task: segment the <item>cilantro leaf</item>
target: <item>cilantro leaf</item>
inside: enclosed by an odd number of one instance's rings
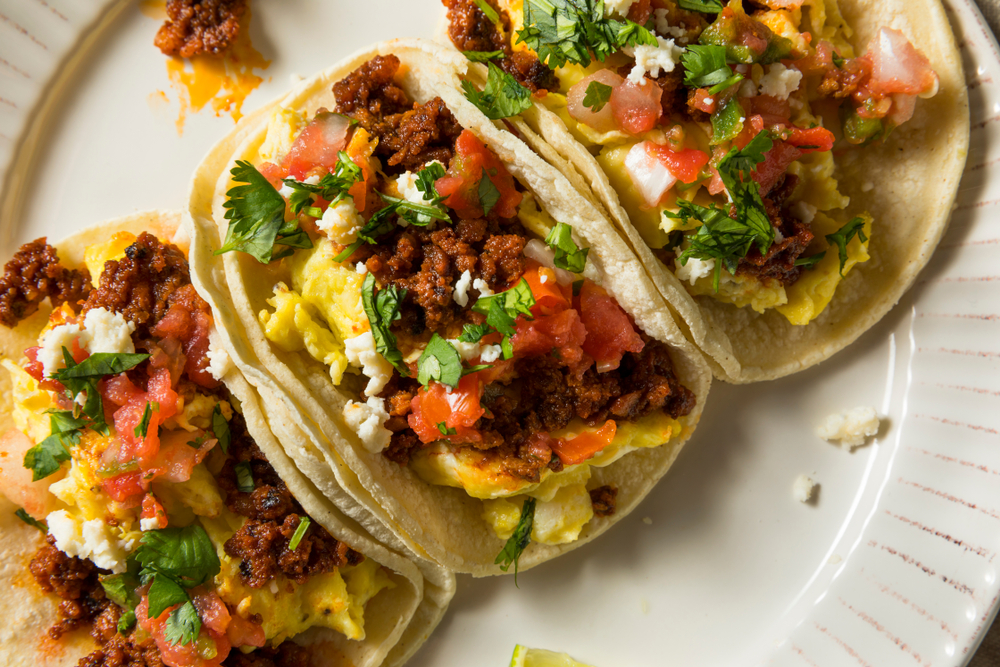
[[[463,55],[471,62],[487,62],[494,59],[503,58],[505,54],[501,49],[497,51],[463,51]]]
[[[227,199],[223,206],[226,210],[225,217],[229,222],[225,242],[215,253],[217,255],[232,251],[245,252],[264,264],[290,253],[292,247],[311,248],[312,244],[308,237],[297,225],[297,221],[284,222],[285,200],[264,176],[250,162],[238,160],[231,173],[234,182],[244,184],[235,186],[226,193]],[[275,244],[289,246],[275,256]]]
[[[301,542],[312,522],[308,516],[302,516],[299,524],[293,534],[288,546],[290,551],[295,551]]]
[[[152,417],[152,413],[154,409],[159,413],[159,406],[158,402],[147,402],[139,424],[133,429],[133,435],[137,438],[145,438],[148,432],[149,425]]]
[[[808,257],[801,257],[795,260],[794,265],[803,267],[807,270],[813,269],[817,263],[825,257],[826,252],[824,251]]]
[[[722,83],[731,77],[733,73],[727,62],[725,47],[716,45],[699,45],[695,44],[688,47],[681,55],[681,61],[686,73],[684,83],[690,87],[707,87]]]
[[[141,544],[135,554],[146,575],[155,575],[157,582],[164,578],[168,578],[180,586],[191,588],[202,584],[219,573],[221,566],[216,550],[204,529],[199,524],[180,528],[174,527],[143,532],[140,540]]]
[[[558,68],[569,62],[587,67],[594,57],[602,62],[612,53],[624,47],[642,44],[653,46],[659,45],[654,34],[645,28],[630,21],[624,21],[604,16],[604,2],[600,0],[526,0],[523,4],[524,26],[517,34],[517,43],[524,43],[538,55],[540,61],[545,62],[552,68]]]
[[[492,332],[493,328],[488,324],[465,324],[463,328],[463,332],[459,335],[458,340],[465,343],[474,343],[478,342],[485,336]]]
[[[490,211],[494,208],[501,196],[500,191],[492,181],[489,176],[485,168],[483,168],[481,178],[478,187],[478,194],[481,205],[484,211],[484,216],[488,216]]]
[[[392,197],[382,193],[378,193],[382,200],[390,204],[376,213],[372,220],[377,216],[380,216],[375,229],[368,232],[369,236],[373,230],[380,236],[384,233],[382,215],[387,219],[389,215],[395,213],[411,224],[418,226],[427,226],[431,221],[436,220],[447,222],[451,220],[446,210],[440,204],[417,204],[405,199]],[[368,225],[359,232],[359,237],[368,229]],[[375,243],[374,239],[368,242]]]
[[[185,645],[193,643],[197,638],[201,630],[202,622],[192,602],[188,601],[169,614],[165,627],[165,639],[172,645],[180,644]]]
[[[186,603],[190,598],[182,586],[169,576],[153,572],[153,581],[148,591],[148,607],[147,616],[151,619],[159,617],[164,611],[173,606]]]
[[[375,280],[373,273],[368,272],[362,285],[362,300],[364,309],[370,323],[372,333],[376,343],[376,350],[400,372],[405,378],[409,373],[408,369],[397,346],[396,336],[389,331],[392,323],[400,318],[399,307],[407,293],[406,289],[401,290],[395,286],[384,287],[375,295]]]
[[[211,429],[216,438],[223,453],[228,453],[228,449],[231,441],[231,434],[228,423],[223,414],[220,405],[216,404],[211,417]]]
[[[436,205],[441,202],[444,198],[439,195],[435,188],[435,183],[446,175],[446,171],[443,165],[436,161],[429,164],[416,173],[416,187],[424,196],[424,200],[429,201]]]
[[[457,430],[451,427],[447,427],[445,422],[441,422],[437,424],[438,430],[443,434],[441,435],[449,436],[457,434]]]
[[[589,248],[580,249],[572,239],[572,227],[564,223],[557,223],[546,237],[545,241],[554,251],[554,263],[556,267],[576,273],[581,273],[584,269],[587,257],[589,253]]]
[[[614,87],[595,81],[591,81],[586,90],[583,102],[584,107],[590,108],[595,113],[602,111],[609,101]]]
[[[70,411],[49,411],[50,419],[50,435],[24,453],[23,466],[33,471],[33,482],[43,479],[58,471],[62,463],[70,460],[71,456],[69,448],[79,443],[81,430],[86,426],[86,421],[81,418],[75,418]],[[96,387],[91,391],[97,395]]]
[[[496,66],[493,62],[488,62],[489,72],[486,86],[482,92],[478,91],[469,81],[463,81],[462,85],[466,98],[486,115],[490,120],[499,120],[516,115],[532,107],[530,90],[522,85],[512,76]]]
[[[244,493],[253,493],[255,486],[250,461],[243,461],[235,464],[235,471],[237,479],[237,486],[238,490]]]
[[[130,572],[119,574],[101,576],[99,580],[106,594],[107,598],[124,610],[121,614],[116,628],[120,634],[126,634],[136,623],[135,609],[141,601],[136,591],[140,586],[140,582],[137,576]]]
[[[838,69],[842,69],[846,61],[840,54],[833,50],[832,57],[832,62]]]
[[[690,11],[695,11],[705,13],[720,13],[724,7],[722,0],[679,0],[679,6],[683,9]]]
[[[433,380],[452,387],[457,385],[462,376],[462,361],[460,355],[453,345],[436,333],[434,333],[418,361],[418,380],[421,384],[426,386]]]
[[[519,521],[514,531],[494,561],[503,572],[507,572],[511,564],[514,564],[515,586],[518,571],[519,557],[530,542],[536,501],[534,498],[529,498],[524,501]]]
[[[862,243],[867,242],[868,238],[863,229],[865,222],[864,218],[858,216],[853,219],[842,227],[836,232],[825,237],[831,245],[836,245],[838,249],[840,264],[840,274],[843,278],[843,271],[848,258],[847,253],[847,245],[856,235]]]
[[[48,533],[48,527],[45,521],[40,521],[33,518],[22,508],[19,508],[15,511],[15,515],[23,522],[38,529],[44,533]]]
[[[117,627],[117,632],[123,636],[131,630],[135,625],[137,621],[134,609],[128,609],[120,615]]]
[[[520,282],[509,290],[487,297],[480,297],[472,307],[475,312],[487,315],[487,325],[508,337],[515,333],[514,326],[518,315],[523,315],[527,319],[534,319],[530,309],[536,303],[531,291],[530,286],[523,277]]]
[[[348,246],[340,253],[334,257],[334,261],[340,263],[349,259],[361,246],[365,244],[365,239],[360,237],[353,243]]]
[[[314,200],[312,195],[317,194],[329,202],[329,206],[333,206],[346,196],[349,189],[363,178],[363,171],[350,157],[345,151],[339,151],[338,156],[338,161],[333,172],[325,174],[317,185],[309,184],[290,178],[283,179],[283,183],[293,190],[289,202],[292,212],[298,214],[309,207],[313,206]],[[318,210],[308,212],[315,217],[321,217],[323,212]]]
[[[150,354],[140,353],[97,353],[91,355],[86,359],[78,364],[68,365],[64,368],[55,372],[52,377],[65,385],[67,380],[100,379],[109,375],[116,375],[129,370],[149,358]]]
[[[479,9],[491,23],[495,24],[499,22],[500,18],[497,12],[488,4],[487,0],[473,0]]]

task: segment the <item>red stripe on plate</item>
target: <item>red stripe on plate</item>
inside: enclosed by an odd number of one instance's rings
[[[887,509],[883,511],[889,516],[896,519],[905,524],[945,540],[950,543],[961,548],[965,551],[974,553],[992,562],[993,558],[992,552],[988,549],[981,547],[976,547],[937,529],[926,526],[922,523],[894,513]]]
[[[840,646],[860,664],[864,667],[871,667],[857,652],[842,639],[830,632],[828,628],[824,627],[814,621],[814,626],[821,632],[829,637]]]
[[[862,620],[888,638],[899,648],[908,654],[924,667],[930,667],[930,663],[926,661],[904,641],[890,632],[880,623],[867,613],[861,610],[857,609],[842,598],[837,597],[841,604],[854,613]]]
[[[894,548],[884,544],[880,544],[874,540],[870,540],[867,544],[870,547],[879,549],[899,558],[908,564],[922,571],[934,580],[938,579],[947,584],[957,591],[975,599],[975,589],[944,574],[940,574],[934,569],[917,560],[913,557]]]
[[[993,510],[986,508],[979,507],[977,504],[969,502],[943,491],[937,490],[921,484],[917,482],[905,480],[901,476],[896,482],[903,484],[908,485],[934,495],[940,498],[978,511],[1000,521],[1000,514]]]
[[[869,581],[881,591],[903,604],[907,605],[920,616],[933,623],[940,626],[942,630],[956,641],[958,640],[958,633],[950,628],[947,622],[939,619],[922,607],[913,602],[908,598],[890,587],[875,580],[869,577]]]
[[[915,414],[914,417],[919,418],[929,419],[948,426],[962,427],[977,431],[988,433],[994,435],[1000,435],[1000,431],[994,428],[981,425],[973,424],[951,420],[945,418],[928,415],[919,414]]]

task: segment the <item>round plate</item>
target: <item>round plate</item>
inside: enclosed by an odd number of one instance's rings
[[[700,427],[669,475],[635,512],[599,541],[517,577],[463,579],[452,609],[413,665],[505,664],[515,643],[566,651],[593,665],[805,665],[809,666],[964,665],[995,614],[999,587],[994,559],[1000,551],[1000,241],[1000,90],[1000,62],[996,44],[971,0],[949,0],[949,11],[966,62],[973,127],[972,147],[950,231],[917,285],[885,319],[846,351],[804,373],[760,386],[715,386]],[[151,3],[62,0],[0,0],[0,176],[6,175],[0,206],[0,255],[9,256],[18,244],[44,234],[59,238],[80,227],[138,210],[182,207],[190,174],[208,148],[233,125],[231,117],[204,112],[189,116],[179,135],[177,95],[167,76],[166,60],[151,43],[158,24]],[[248,112],[287,89],[292,75],[308,75],[368,43],[396,36],[432,36],[444,13],[437,0],[371,0],[333,3],[286,0],[253,4],[251,42],[272,63],[243,108]],[[828,413],[870,404],[887,417],[877,441],[851,454],[815,438],[813,429]],[[817,504],[803,505],[792,499],[792,483],[803,472],[821,483]]]

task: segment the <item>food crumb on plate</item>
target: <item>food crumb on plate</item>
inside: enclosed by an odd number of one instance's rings
[[[863,445],[868,437],[876,434],[879,429],[880,421],[875,409],[871,407],[857,407],[842,413],[833,414],[826,417],[816,430],[816,435],[821,438],[830,441],[838,440],[842,449],[850,451]]]
[[[647,525],[652,525],[652,519],[649,517],[642,517],[642,522]]]
[[[803,474],[798,476],[793,485],[793,494],[795,499],[803,503],[809,503],[813,498],[818,484],[806,475]]]
[[[828,564],[833,565],[839,564],[844,559],[836,554],[832,554],[828,560]]]

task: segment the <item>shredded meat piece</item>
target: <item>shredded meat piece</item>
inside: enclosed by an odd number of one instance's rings
[[[781,207],[794,190],[798,180],[795,175],[787,175],[782,183],[763,199],[772,226],[781,234],[781,240],[774,243],[763,256],[755,246],[748,255],[740,260],[736,274],[752,276],[763,282],[776,281],[785,286],[792,284],[800,277],[804,267],[795,266],[795,261],[802,256],[812,241],[814,236],[809,226],[795,218],[783,215]]]
[[[393,55],[375,57],[335,84],[333,90],[337,100],[337,111],[357,120],[359,124],[379,140],[375,154],[387,157],[387,165],[412,171],[433,160],[448,164],[453,154],[454,142],[463,129],[439,97],[424,104],[411,104],[407,95],[393,80],[400,66],[400,60]]]
[[[106,571],[99,570],[91,561],[68,556],[57,548],[53,536],[47,535],[46,544],[39,548],[29,565],[29,570],[43,591],[54,594],[62,599],[59,608],[59,620],[48,632],[50,637],[57,640],[65,634],[90,623],[112,603],[106,599],[104,591],[97,577]]]
[[[230,422],[230,456],[217,478],[221,489],[226,492],[226,505],[232,512],[248,517],[248,521],[223,546],[230,557],[240,560],[241,580],[250,587],[261,588],[279,573],[299,583],[304,583],[311,576],[331,571],[341,565],[361,563],[363,556],[337,540],[318,524],[312,524],[293,551],[289,544],[305,513],[247,432],[242,416],[236,415]],[[237,484],[236,464],[250,462],[255,488],[251,493],[240,491]]]
[[[523,251],[527,241],[525,237],[517,234],[493,235],[486,241],[480,260],[481,271],[483,279],[487,282],[492,290],[496,292],[507,289],[524,272],[525,262]]]
[[[168,0],[166,4],[168,19],[157,33],[154,42],[164,55],[188,58],[198,55],[220,55],[228,48],[239,32],[241,20],[247,8],[247,0]]]
[[[510,45],[511,23],[508,13],[491,0],[486,0],[500,18],[499,24],[494,24],[473,0],[441,0],[448,10],[449,36],[453,44],[461,51],[490,52],[501,51],[505,56],[497,60],[498,66],[532,91],[558,89],[558,80],[553,71],[533,54],[525,51],[514,52]]]
[[[662,90],[661,103],[663,119],[668,119],[677,115],[689,116],[689,109],[687,105],[688,92],[683,83],[685,73],[683,68],[678,66],[671,72],[664,72],[654,80]]]
[[[0,324],[13,328],[23,319],[35,313],[44,299],[49,298],[55,307],[68,303],[78,309],[77,303],[87,298],[92,288],[90,275],[88,269],[72,270],[64,267],[60,262],[55,248],[47,244],[44,237],[22,246],[10,261],[5,265],[4,274],[0,281]]]
[[[595,517],[605,517],[614,515],[616,508],[616,503],[618,492],[616,487],[609,485],[605,485],[589,491]]]
[[[151,338],[150,330],[163,318],[174,303],[182,305],[191,313],[202,312],[209,313],[209,307],[198,295],[191,284],[188,263],[182,251],[174,245],[162,242],[151,234],[144,232],[125,251],[125,258],[106,262],[99,287],[91,292],[83,308],[83,312],[102,307],[112,312],[121,313],[126,320],[135,323],[137,338]]]

